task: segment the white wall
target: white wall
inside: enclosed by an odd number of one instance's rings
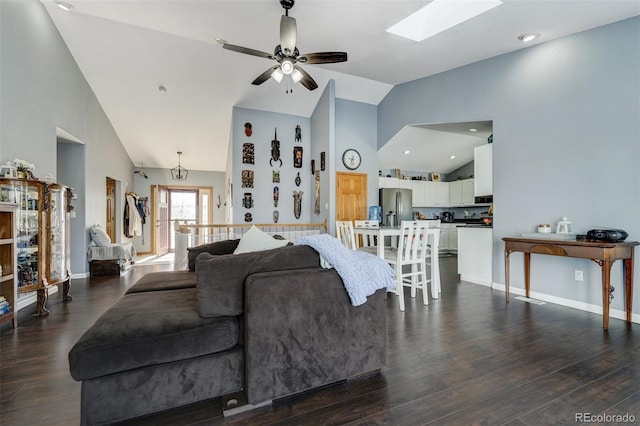
[[[555,223],[563,216],[569,217],[578,233],[584,233],[595,225],[626,229],[630,240],[640,240],[640,69],[640,17],[630,19],[487,60],[395,87],[378,107],[378,147],[382,146],[407,123],[455,122],[492,119],[494,132],[494,283],[504,284],[503,237],[534,231],[538,223]],[[532,291],[601,307],[601,270],[593,261],[534,255],[532,259]],[[617,288],[611,308],[623,311],[622,265],[617,261],[612,270],[612,281]],[[514,254],[511,263],[511,286],[522,289],[524,285],[522,254]],[[574,269],[585,270],[585,283],[574,282]],[[634,313],[640,312],[640,291],[634,291]],[[636,255],[635,268],[640,266]]]
[[[85,144],[84,168],[86,172],[84,189],[78,188],[78,198],[74,203],[79,212],[84,209],[84,216],[74,219],[84,231],[84,235],[78,239],[72,235],[71,255],[74,274],[87,272],[86,253],[89,240],[88,228],[95,223],[106,224],[105,182],[107,175],[122,182],[121,198],[133,180],[133,166],[117,135],[104,112],[42,4],[38,1],[24,1],[2,0],[0,7],[0,163],[19,158],[34,163],[36,167],[35,176],[43,177],[50,173],[57,174],[57,147],[56,128],[60,128]]]

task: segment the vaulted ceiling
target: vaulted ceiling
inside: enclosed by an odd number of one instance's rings
[[[283,11],[278,0],[232,1],[206,0],[64,0],[75,7],[69,12],[62,11],[51,0],[41,0],[70,50],[136,166],[170,168],[177,164],[177,151],[183,151],[182,165],[189,169],[224,171],[231,132],[232,107],[237,106],[310,117],[327,81],[336,80],[336,97],[377,105],[395,85],[640,14],[640,2],[633,0],[504,0],[502,5],[424,41],[414,42],[389,33],[385,29],[431,1],[299,0],[288,14],[297,20],[299,48],[301,52],[344,51],[348,53],[348,62],[325,65],[304,65],[304,69],[318,82],[320,88],[310,92],[300,85],[270,80],[259,86],[252,86],[250,82],[274,63],[268,60],[225,50],[215,39],[223,39],[230,43],[269,52],[279,43],[279,22]],[[541,37],[525,45],[516,38],[523,33],[538,33]],[[166,93],[160,93],[159,86],[166,87]]]

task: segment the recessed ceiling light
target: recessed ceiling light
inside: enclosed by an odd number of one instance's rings
[[[475,128],[470,128],[469,131],[472,132],[476,132],[479,131]]]
[[[523,42],[528,42],[538,38],[539,34],[527,33],[523,34],[522,34],[517,37],[518,39],[519,40]]]
[[[386,31],[418,42],[437,34],[483,13],[502,4],[501,0],[483,0],[465,1],[462,6],[460,0],[434,0],[425,6],[389,28]]]
[[[405,155],[410,154],[410,150],[405,150],[404,153]]]
[[[65,11],[67,11],[67,12],[75,8],[74,7],[74,6],[68,3],[61,1],[55,1],[56,5]]]
[[[449,159],[454,159],[457,157],[455,155],[451,155],[450,154]]]

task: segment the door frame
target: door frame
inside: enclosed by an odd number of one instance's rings
[[[152,253],[157,255],[157,230],[155,226],[155,216],[157,213],[157,189],[160,187],[164,188],[171,192],[171,190],[179,190],[183,191],[196,190],[198,191],[198,222],[202,224],[202,201],[203,195],[208,194],[209,196],[209,205],[207,223],[212,224],[213,222],[213,207],[214,203],[213,198],[214,190],[214,186],[182,185],[159,185],[151,185],[150,191],[151,195],[151,208],[150,219],[151,227],[150,249]]]

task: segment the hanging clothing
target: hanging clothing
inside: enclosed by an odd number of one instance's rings
[[[134,236],[138,236],[142,235],[142,219],[139,212],[137,208],[135,198],[131,194],[127,194],[124,212],[125,236],[130,238]]]

